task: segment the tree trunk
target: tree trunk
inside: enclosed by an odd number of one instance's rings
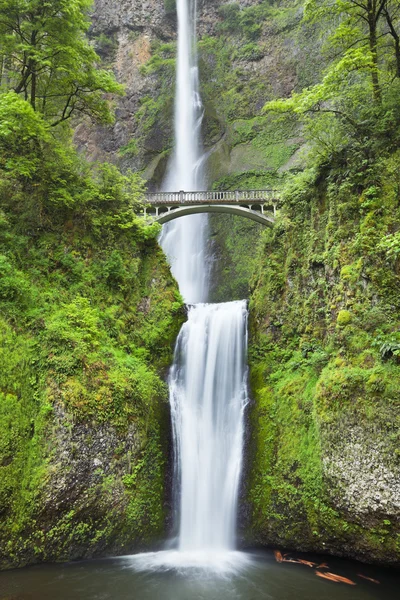
[[[370,0],[368,3],[368,15],[369,37],[369,45],[371,53],[373,65],[371,71],[373,94],[374,98],[377,103],[381,103],[381,91],[379,81],[378,67],[377,44],[377,16],[374,5],[375,3]]]
[[[36,65],[34,65],[32,71],[31,81],[30,100],[31,106],[32,106],[35,111],[36,109],[36,86],[37,80],[36,69]]]
[[[31,105],[35,111],[36,109],[36,104],[37,82],[37,64],[35,59],[31,58],[29,62],[30,69],[31,73],[31,80],[30,101]],[[34,49],[36,45],[38,31],[33,31],[31,35],[31,44]]]
[[[389,10],[385,10],[385,18],[390,31],[390,33],[394,40],[394,45],[396,65],[396,76],[400,79],[400,37],[395,28],[391,17],[388,11]]]

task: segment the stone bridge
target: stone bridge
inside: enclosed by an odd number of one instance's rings
[[[244,191],[203,191],[187,192],[183,191],[175,192],[146,193],[146,205],[144,209],[144,217],[163,224],[179,217],[193,214],[214,212],[238,215],[263,224],[270,227],[274,225],[274,219],[279,201],[279,194],[274,190],[248,190]]]

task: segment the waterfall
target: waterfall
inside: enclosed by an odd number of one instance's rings
[[[174,130],[175,136],[174,150],[163,186],[164,191],[194,191],[204,189],[203,158],[200,139],[203,110],[199,89],[199,81],[196,46],[196,0],[177,0],[178,34]],[[207,281],[208,263],[205,249],[208,230],[208,222],[207,215],[191,215],[176,220],[164,225],[160,242],[170,262],[172,271],[179,284],[182,295],[187,303],[202,302],[207,301],[208,289]]]
[[[237,507],[243,448],[244,411],[247,401],[247,304],[245,300],[214,304],[198,304],[188,307],[188,321],[182,326],[176,342],[173,365],[169,377],[169,389],[173,435],[175,492],[177,520],[177,539],[173,542],[176,549],[133,556],[133,567],[138,570],[159,570],[197,568],[223,574],[237,570],[249,563],[249,556],[235,550]]]
[[[174,550],[136,555],[134,562],[135,568],[144,570],[154,568],[205,567],[225,572],[247,562],[247,556],[235,550],[236,517],[243,444],[243,414],[247,399],[246,364],[247,338],[247,311],[246,300],[217,304],[206,304],[208,293],[208,270],[206,249],[207,235],[207,219],[205,215],[194,215],[180,218],[164,226],[160,240],[185,301],[189,304],[187,322],[183,325],[176,343],[173,365],[170,372],[169,384],[174,450],[174,470],[177,523],[177,538]],[[164,189],[169,190],[195,190],[203,187],[200,135],[202,108],[199,92],[195,31],[195,17],[196,7],[192,0],[177,0],[178,26],[178,47],[175,108],[175,146]]]
[[[241,466],[243,430],[243,412],[247,397],[246,372],[247,328],[247,310],[245,300],[220,304],[199,304],[190,308],[187,322],[183,325],[176,344],[174,364],[169,379],[176,472],[180,495],[178,549],[183,552],[203,550],[209,552],[234,550],[235,544],[236,514],[238,489]]]

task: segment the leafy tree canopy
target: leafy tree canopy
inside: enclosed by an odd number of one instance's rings
[[[7,90],[12,89],[30,103],[33,109],[42,113],[47,121],[53,126],[67,120],[77,113],[82,113],[102,122],[112,122],[112,115],[106,94],[122,94],[122,88],[115,80],[113,74],[97,67],[99,59],[85,35],[90,24],[87,15],[92,0],[0,0],[0,89]]]
[[[364,154],[370,155],[373,144],[385,147],[397,139],[399,127],[398,94],[400,90],[400,0],[306,0],[304,11],[304,20],[316,24],[324,35],[323,51],[326,55],[328,66],[321,81],[309,88],[294,92],[290,98],[270,101],[264,107],[265,111],[290,112],[297,113],[306,125],[306,130],[320,152],[325,156],[344,148],[350,143],[363,149]]]

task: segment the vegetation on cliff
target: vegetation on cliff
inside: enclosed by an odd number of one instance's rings
[[[400,515],[398,502],[400,465],[399,447],[400,415],[400,306],[399,301],[400,157],[399,80],[396,39],[388,23],[397,3],[376,3],[372,33],[366,3],[329,3],[308,2],[304,18],[320,22],[335,12],[337,27],[325,44],[327,68],[320,81],[308,88],[295,90],[291,98],[269,102],[265,110],[290,111],[298,116],[310,148],[305,170],[289,178],[283,191],[282,205],[274,231],[265,231],[251,297],[251,377],[255,400],[251,416],[255,435],[249,493],[252,509],[252,532],[259,541],[304,549],[314,549],[396,564],[400,561]]]
[[[145,226],[136,214],[142,205],[143,181],[132,173],[122,174],[110,164],[88,164],[74,149],[66,119],[78,111],[108,122],[113,116],[103,92],[120,91],[111,74],[96,70],[97,57],[85,39],[87,2],[9,2],[0,3],[2,47],[0,112],[0,565],[13,566],[44,560],[63,560],[136,547],[160,535],[165,525],[164,490],[167,434],[166,387],[160,376],[170,362],[172,345],[183,317],[182,301],[157,243],[158,226]]]

